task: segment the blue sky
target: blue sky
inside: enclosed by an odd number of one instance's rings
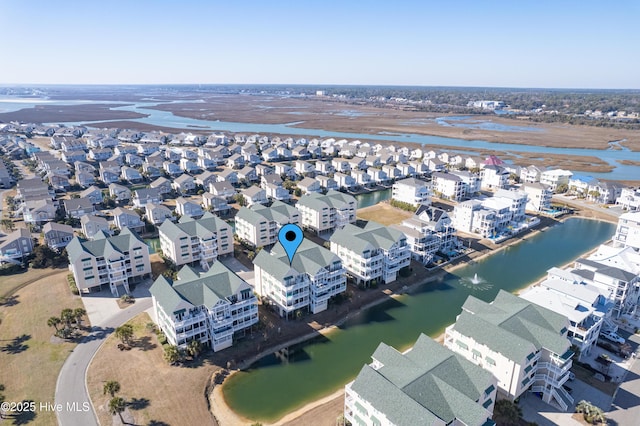
[[[57,1],[0,0],[0,28],[3,35],[0,84],[159,84],[163,83],[242,84],[355,84],[588,88],[640,88],[640,31],[638,27],[640,4],[637,0],[621,0],[612,5],[601,1],[416,1],[339,1],[325,0],[277,1],[167,1],[161,0]]]

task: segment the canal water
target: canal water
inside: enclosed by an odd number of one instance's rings
[[[357,208],[359,209],[372,206],[391,198],[392,194],[392,188],[382,190],[368,193],[359,194],[355,196],[357,203]]]
[[[241,415],[254,420],[273,421],[307,403],[332,393],[354,378],[381,341],[401,350],[411,346],[421,332],[436,338],[454,321],[469,294],[490,302],[500,289],[514,292],[543,277],[549,268],[563,265],[610,238],[616,227],[611,223],[573,218],[471,265],[458,269],[439,282],[421,286],[413,293],[357,313],[337,330],[301,346],[283,363],[274,356],[267,357],[256,363],[249,370],[236,373],[223,384],[224,397],[232,409]]]

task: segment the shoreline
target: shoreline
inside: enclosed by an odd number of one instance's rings
[[[543,221],[535,228],[526,230],[499,245],[495,245],[485,252],[474,252],[460,257],[453,262],[441,267],[439,271],[422,282],[400,288],[400,292],[388,290],[384,292],[388,297],[395,299],[407,294],[411,294],[412,290],[443,278],[446,275],[472,262],[477,262],[538,234],[569,219],[574,218],[604,221],[615,223],[611,215],[604,214],[600,217],[595,217],[584,214],[584,210],[580,209],[573,214],[566,215],[550,223]],[[233,411],[226,401],[222,389],[224,382],[220,385],[216,385],[209,396],[211,411],[221,426],[232,424],[252,422]],[[331,333],[350,318],[351,313],[329,326],[268,349],[237,366],[227,377],[245,369],[260,359],[286,346],[307,341],[314,337]],[[269,425],[274,426],[284,425],[300,418],[314,409],[326,404],[335,405],[337,399],[343,397],[344,389],[342,388],[303,405],[273,422],[262,422],[265,426]],[[389,299],[382,297],[377,298],[363,306],[361,310],[369,309],[383,303]],[[544,276],[515,291],[514,294],[518,295],[540,283],[544,278]],[[444,336],[444,330],[433,339],[442,343]],[[575,261],[575,259],[561,266],[561,268],[565,268]],[[585,251],[583,255],[593,252],[596,248]]]

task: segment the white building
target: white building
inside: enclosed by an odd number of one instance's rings
[[[569,376],[573,355],[567,335],[569,328],[569,322],[566,317],[504,291],[500,290],[493,302],[487,303],[472,296],[468,297],[456,322],[446,329],[444,342],[445,346],[492,373],[497,379],[500,396],[513,400],[519,397],[528,390],[542,394],[542,400],[565,411],[573,408],[573,399],[563,387]]]
[[[363,228],[350,224],[335,232],[330,239],[331,251],[339,256],[349,274],[358,283],[369,285],[373,280],[377,283],[389,283],[396,280],[398,272],[404,267],[410,266],[411,252],[408,245],[406,236],[396,229],[389,228],[383,225],[371,221]]]
[[[551,191],[556,192],[559,186],[566,185],[568,189],[570,177],[572,177],[573,173],[569,171],[560,169],[555,169],[553,170],[548,170],[541,173],[540,179],[540,183],[544,184],[550,187]]]
[[[509,172],[502,167],[495,165],[485,165],[481,171],[481,188],[487,190],[494,190],[507,187],[508,182]]]
[[[117,297],[123,287],[126,294],[130,293],[129,284],[140,281],[151,276],[151,267],[149,257],[149,248],[143,240],[139,238],[137,234],[127,228],[123,228],[118,236],[109,236],[104,231],[99,231],[93,236],[93,240],[86,240],[75,236],[66,247],[69,259],[69,270],[73,273],[76,284],[79,290],[86,293],[95,290],[101,290],[103,286],[108,286],[113,295]]]
[[[522,190],[527,194],[528,198],[526,206],[527,210],[538,212],[542,212],[547,211],[551,208],[552,192],[548,186],[540,183],[526,183],[522,185]]]
[[[345,386],[345,397],[344,416],[346,420],[355,425],[377,426],[382,425],[428,425],[441,426],[450,425],[491,426],[495,424],[491,419],[496,398],[497,380],[493,375],[444,347],[422,333],[412,348],[402,353],[381,342],[372,356],[372,362],[361,369],[356,379]]]
[[[519,296],[524,299],[564,316],[568,319],[570,324],[567,336],[570,340],[580,351],[580,358],[591,353],[591,349],[595,346],[604,320],[610,316],[611,305],[595,286],[583,282],[580,276],[571,272],[557,268],[552,268],[548,273],[548,278]]]
[[[270,208],[262,205],[255,205],[250,208],[241,207],[235,217],[235,232],[239,239],[247,242],[255,247],[260,247],[269,246],[276,243],[278,238],[278,232],[283,225],[291,223],[300,225],[300,212],[295,208],[282,202],[275,201]]]
[[[408,245],[410,249],[412,258],[420,262],[424,265],[429,265],[434,260],[435,256],[438,251],[446,253],[457,247],[458,243],[455,235],[455,231],[450,218],[444,210],[435,207],[421,206],[414,216],[405,220],[399,225],[392,225],[393,228],[399,230],[406,236]]]
[[[408,178],[406,179],[400,180],[393,184],[392,197],[394,200],[410,204],[417,207],[421,205],[431,205],[431,200],[432,192],[427,182],[413,178]]]
[[[271,250],[261,250],[254,259],[255,290],[259,295],[268,299],[272,305],[276,307],[279,315],[288,318],[296,311],[308,309],[312,313],[316,313],[326,310],[330,298],[346,290],[346,274],[340,258],[323,247],[307,240],[303,240],[290,263],[288,257],[280,243],[276,243]]]
[[[331,190],[325,195],[314,193],[305,195],[300,198],[296,206],[301,215],[301,222],[303,227],[318,234],[329,232],[338,229],[356,221],[356,213],[357,201],[353,196],[335,191]]]
[[[640,210],[640,189],[634,188],[622,188],[620,195],[616,200],[615,204],[622,206],[623,209],[631,211],[636,211]]]
[[[530,166],[521,168],[520,173],[520,182],[525,183],[531,184],[540,182],[541,175],[542,171],[537,167],[532,165]]]
[[[621,215],[619,218],[618,224],[613,239],[614,246],[631,247],[636,251],[640,251],[640,212],[629,212]]]
[[[160,274],[150,289],[155,317],[160,328],[164,333],[169,343],[185,349],[190,341],[197,340],[217,351],[233,346],[233,337],[243,335],[247,329],[258,322],[258,302],[249,285],[220,262],[216,262],[207,272],[199,272],[186,265],[179,271],[176,282]]]
[[[484,207],[481,201],[477,200],[469,200],[460,203],[455,206],[453,214],[453,224],[456,230],[479,235],[484,238],[490,237],[497,234],[497,225],[498,221],[495,210]]]
[[[233,235],[231,226],[211,213],[207,212],[198,220],[184,216],[177,224],[166,220],[159,228],[159,236],[162,253],[177,266],[188,264],[199,264],[206,271],[219,256],[233,254]]]

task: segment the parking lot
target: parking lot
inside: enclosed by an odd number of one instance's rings
[[[609,418],[614,420],[614,424],[623,425],[638,424],[637,420],[640,416],[640,374],[640,363],[635,363],[636,359],[633,355],[625,359],[596,345],[588,356],[584,356],[582,361],[591,365],[604,374],[608,374],[614,382],[622,384],[611,395],[602,391],[588,383],[580,379],[580,373],[575,380],[565,382],[565,387],[574,399],[574,407],[566,412],[560,410],[543,402],[537,395],[528,392],[522,395],[519,404],[523,411],[523,419],[542,426],[561,425],[581,425],[581,423],[572,418],[575,410],[575,405],[582,400],[588,401],[604,410]],[[626,339],[635,355],[639,349],[640,337],[621,330],[617,333]],[[613,361],[607,368],[597,362],[596,358],[604,352]],[[593,374],[589,372],[589,381],[595,383],[596,381]]]

